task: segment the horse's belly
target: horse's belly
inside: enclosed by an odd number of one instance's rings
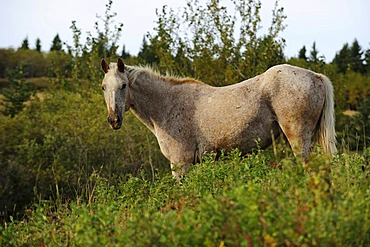
[[[204,151],[213,151],[224,150],[228,151],[237,148],[244,153],[250,152],[253,149],[259,147],[264,148],[270,145],[273,137],[279,136],[280,131],[277,123],[268,117],[262,121],[258,118],[248,122],[244,122],[240,120],[218,121],[213,122],[213,124],[206,126],[202,132],[200,139],[201,146],[203,146]]]
[[[231,90],[225,89],[219,93],[215,93],[210,96],[203,98],[195,111],[194,118],[197,130],[197,139],[199,145],[204,147],[205,151],[211,151],[224,149],[229,150],[237,148],[244,152],[248,152],[257,146],[264,147],[268,146],[272,140],[271,131],[278,132],[279,128],[276,122],[276,117],[272,111],[268,101],[262,95],[262,93],[255,88],[235,88]]]

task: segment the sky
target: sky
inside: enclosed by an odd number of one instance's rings
[[[286,47],[284,51],[287,57],[297,56],[300,49],[304,46],[310,50],[314,41],[320,55],[324,55],[326,60],[330,62],[345,43],[351,44],[356,38],[363,49],[370,49],[370,0],[280,0],[280,6],[284,6],[284,12],[287,17],[285,21],[287,27],[280,36],[286,40]],[[105,6],[109,0],[11,0],[2,1],[0,11],[0,48],[18,48],[26,37],[29,41],[30,47],[34,49],[37,37],[41,40],[42,50],[49,51],[53,39],[58,33],[62,40],[72,45],[72,32],[70,28],[72,21],[76,21],[78,27],[84,34],[89,31],[94,32],[94,24],[97,20],[96,15],[104,16]],[[152,32],[155,25],[156,17],[155,10],[166,4],[175,10],[186,5],[186,0],[113,0],[113,11],[117,13],[116,22],[124,24],[122,36],[120,41],[132,55],[137,55],[142,43],[143,36],[148,32]],[[274,6],[275,0],[261,0],[262,4],[261,14],[263,30],[268,28],[272,19],[272,10]],[[220,2],[230,2],[230,0],[224,0]],[[119,51],[123,48],[121,44]]]

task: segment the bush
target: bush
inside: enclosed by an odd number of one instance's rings
[[[91,180],[95,187],[89,201],[75,201],[55,207],[52,201],[41,202],[30,212],[28,220],[10,222],[2,228],[2,244],[7,245],[85,245],[172,246],[263,246],[289,245],[300,246],[322,245],[327,246],[365,246],[370,242],[369,207],[369,171],[368,158],[370,152],[368,148],[363,155],[338,155],[332,163],[328,162],[325,156],[316,156],[311,159],[307,170],[302,169],[300,164],[291,159],[284,159],[277,168],[272,168],[273,160],[266,152],[256,152],[248,158],[240,158],[238,151],[217,161],[212,157],[206,159],[203,163],[193,167],[180,186],[169,174],[157,175],[154,182],[145,178],[132,177],[113,186],[104,178],[93,176]]]
[[[41,199],[57,198],[59,194],[66,198],[84,197],[88,193],[86,184],[93,172],[98,170],[100,175],[108,179],[111,184],[115,184],[128,173],[138,175],[142,169],[150,175],[153,166],[158,169],[168,168],[169,164],[159,151],[157,142],[149,131],[130,114],[125,117],[126,122],[121,131],[112,131],[106,121],[106,109],[101,95],[89,90],[82,90],[74,93],[63,91],[43,94],[43,100],[37,99],[23,111],[13,118],[1,116],[0,130],[2,139],[0,180],[2,184],[0,194],[0,206],[3,217],[15,208],[16,212],[33,201],[34,195]]]

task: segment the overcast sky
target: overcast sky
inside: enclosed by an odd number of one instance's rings
[[[320,55],[324,55],[327,61],[331,61],[337,51],[341,49],[345,43],[351,44],[356,37],[363,49],[370,49],[370,0],[280,0],[280,5],[284,7],[287,18],[285,22],[288,26],[281,35],[286,41],[285,55],[289,57],[297,55],[299,50],[304,44],[309,51],[314,41]],[[72,33],[70,28],[72,20],[76,20],[83,33],[94,30],[94,24],[96,20],[96,13],[104,17],[105,5],[109,0],[10,0],[1,2],[0,15],[0,48],[18,48],[27,36],[31,47],[34,48],[36,39],[40,38],[43,50],[49,50],[53,39],[57,32],[62,40],[72,44]],[[131,54],[136,55],[142,43],[143,35],[152,31],[156,21],[155,9],[160,8],[164,5],[168,5],[175,10],[185,5],[186,0],[113,0],[113,11],[117,13],[116,21],[124,24],[121,42]],[[275,0],[262,0],[262,24],[265,29],[269,27]],[[225,0],[222,2],[228,2],[231,0]]]

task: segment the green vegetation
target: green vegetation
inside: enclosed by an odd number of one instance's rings
[[[304,246],[365,246],[370,243],[369,166],[365,159],[370,157],[369,149],[362,155],[339,155],[331,165],[325,157],[316,156],[311,160],[310,169],[302,170],[302,165],[291,159],[283,159],[277,166],[268,154],[258,151],[246,158],[240,158],[237,151],[215,162],[213,156],[207,157],[203,163],[193,167],[180,186],[169,174],[155,177],[154,181],[147,178],[145,172],[139,177],[131,177],[126,181],[113,186],[107,180],[95,174],[89,178],[92,189],[89,195],[89,200],[64,203],[41,201],[31,210],[27,211],[27,218],[19,222],[8,222],[3,229],[2,238],[4,245],[16,246],[28,244],[37,245],[62,245],[94,246],[98,245],[157,246],[269,246],[283,245]]]
[[[140,170],[150,170],[150,162],[158,164],[157,169],[168,164],[160,153],[153,135],[131,115],[125,117],[126,124],[123,131],[113,132],[106,123],[106,109],[100,94],[84,90],[77,92],[72,92],[61,90],[53,93],[45,93],[42,100],[36,99],[23,111],[12,118],[5,116],[0,116],[0,124],[2,144],[0,156],[2,167],[0,172],[1,180],[1,191],[0,204],[3,208],[2,217],[13,214],[32,201],[35,196],[39,199],[54,199],[58,194],[62,194],[67,198],[74,198],[88,193],[84,185],[88,183],[90,175],[95,171],[115,183],[123,178],[128,173],[138,175]],[[152,156],[147,156],[150,151]]]
[[[30,83],[25,81],[25,77],[23,74],[23,67],[21,64],[18,69],[9,72],[9,86],[3,93],[4,99],[0,102],[3,107],[2,113],[7,116],[14,117],[18,113],[23,110],[25,102],[29,101],[33,93],[31,89]]]
[[[302,47],[297,58],[285,58],[284,53],[285,40],[280,37],[284,26],[285,15],[277,0],[268,34],[259,34],[261,2],[256,0],[233,1],[236,16],[230,14],[220,1],[207,1],[207,6],[201,5],[198,0],[188,0],[186,6],[177,13],[167,6],[157,10],[157,24],[155,29],[145,37],[138,56],[128,54],[123,45],[121,54],[128,64],[150,64],[164,73],[168,71],[183,76],[195,77],[213,85],[222,86],[248,78],[264,71],[275,64],[287,62],[325,74],[333,81],[335,92],[337,131],[340,151],[331,162],[316,146],[308,164],[304,166],[294,158],[284,139],[279,139],[273,147],[264,151],[258,150],[243,158],[237,150],[216,160],[212,154],[191,169],[180,185],[170,175],[169,163],[160,152],[155,136],[130,113],[126,114],[123,128],[119,131],[112,131],[106,122],[106,108],[99,88],[102,77],[99,64],[101,58],[116,59],[119,39],[124,30],[122,23],[116,24],[112,1],[108,1],[104,18],[100,16],[85,41],[81,40],[81,31],[75,21],[71,22],[74,43],[66,46],[58,34],[55,38],[49,52],[42,52],[40,39],[33,51],[26,38],[18,50],[0,48],[0,100],[1,104],[0,125],[0,245],[9,246],[29,245],[50,246],[66,245],[191,246],[269,246],[282,245],[305,246],[365,246],[370,244],[370,147],[370,89],[369,50],[363,50],[356,40],[351,45],[345,44],[332,62],[327,64],[316,43],[310,48]],[[238,20],[242,24],[239,34],[235,24]],[[350,109],[353,115],[343,115]]]

